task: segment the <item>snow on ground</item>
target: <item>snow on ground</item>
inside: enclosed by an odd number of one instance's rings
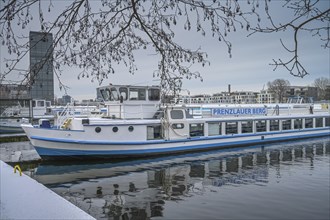
[[[96,219],[85,212],[36,181],[23,173],[21,177],[18,170],[15,174],[14,172],[14,168],[10,166],[2,161],[0,161],[0,219]]]

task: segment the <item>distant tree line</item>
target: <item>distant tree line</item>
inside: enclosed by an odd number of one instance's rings
[[[290,82],[288,80],[282,79],[277,79],[273,81],[270,81],[267,83],[268,91],[274,94],[276,99],[280,102],[283,102],[286,95],[287,91],[290,86]],[[311,85],[317,88],[317,94],[318,100],[330,100],[330,78],[322,77],[315,79],[313,84]]]

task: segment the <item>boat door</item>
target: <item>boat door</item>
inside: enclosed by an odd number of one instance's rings
[[[180,139],[188,138],[189,136],[189,126],[186,119],[186,113],[184,109],[182,108],[169,108],[167,112],[168,124],[167,129],[167,133],[165,130],[165,135],[169,140]]]

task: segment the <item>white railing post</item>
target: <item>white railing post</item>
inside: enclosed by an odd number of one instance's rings
[[[67,118],[69,118],[69,117],[74,115],[74,109],[72,109],[70,104],[68,103],[65,107],[62,112],[60,112],[58,116],[56,122],[56,124],[60,129],[61,127]]]

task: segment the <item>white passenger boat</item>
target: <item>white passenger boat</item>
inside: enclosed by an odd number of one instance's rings
[[[160,87],[132,86],[125,86],[109,85],[111,86],[100,87],[99,91],[102,95],[107,106],[107,117],[87,118],[65,117],[58,126],[52,126],[45,120],[41,120],[39,125],[21,124],[24,130],[37,151],[42,158],[91,156],[100,157],[127,157],[131,156],[138,157],[156,154],[166,154],[187,151],[203,150],[272,142],[313,137],[330,136],[330,117],[328,109],[320,109],[316,111],[311,105],[306,106],[280,105],[271,106],[259,105],[227,105],[189,106],[172,104],[166,105],[160,104]]]

